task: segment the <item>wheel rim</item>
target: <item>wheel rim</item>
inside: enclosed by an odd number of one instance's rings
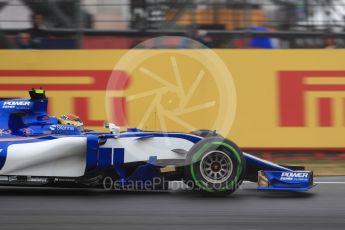
[[[204,155],[200,163],[200,171],[202,176],[207,182],[216,183],[222,183],[228,180],[232,173],[233,169],[233,163],[231,159],[226,153],[219,151],[211,151]]]

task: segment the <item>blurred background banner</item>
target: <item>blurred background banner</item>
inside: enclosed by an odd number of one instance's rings
[[[213,50],[219,60],[212,62],[200,57],[209,55],[211,51],[202,49],[184,50],[171,50],[167,49],[145,50],[133,50],[73,51],[0,51],[0,98],[27,97],[27,90],[33,87],[42,87],[46,89],[50,101],[49,110],[55,115],[74,113],[80,115],[88,128],[101,129],[104,120],[114,121],[123,127],[137,127],[148,130],[169,130],[190,132],[196,129],[216,129],[236,142],[244,148],[257,150],[264,149],[290,150],[297,149],[304,150],[323,149],[341,151],[344,147],[345,107],[345,68],[341,60],[345,60],[345,52],[341,50],[278,50]],[[222,87],[225,84],[232,87]]]
[[[101,129],[104,120],[112,121],[123,127],[135,126],[149,130],[175,130],[189,132],[200,128],[217,130],[237,143],[246,151],[264,158],[277,161],[303,160],[312,161],[320,159],[322,167],[311,165],[319,173],[345,173],[345,149],[343,140],[345,121],[344,79],[345,15],[345,0],[28,0],[0,0],[0,83],[0,97],[26,97],[27,88],[43,86],[47,90],[50,100],[49,109],[52,114],[78,113],[90,129]]]
[[[0,48],[37,49],[125,49],[130,48],[149,38],[159,36],[188,36],[205,44],[209,47],[219,48],[341,48],[345,46],[344,33],[345,21],[344,0],[43,0],[0,0]],[[186,48],[182,43],[171,40],[165,45],[171,47],[181,47]]]

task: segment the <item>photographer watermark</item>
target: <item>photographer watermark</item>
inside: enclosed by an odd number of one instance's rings
[[[107,191],[167,191],[190,190],[199,191],[204,190],[198,186],[196,182],[191,180],[177,181],[166,180],[164,177],[156,177],[151,180],[116,180],[110,177],[105,177],[102,182],[103,189]],[[231,183],[229,183],[224,186],[224,184],[218,183],[212,184],[212,190],[235,190],[241,187],[242,181],[234,181]]]
[[[145,130],[191,132],[200,129],[216,130],[225,137],[229,134],[235,117],[237,100],[235,86],[229,69],[222,59],[218,56],[217,51],[210,49],[201,43],[188,37],[168,36],[163,36],[146,40],[133,48],[125,52],[117,62],[114,69],[125,72],[130,78],[125,90],[115,96],[124,98],[125,110],[127,121],[127,127],[135,127]],[[117,83],[118,75],[114,70],[108,83],[106,99],[108,121],[116,109],[120,104],[109,103],[114,95],[112,88]],[[182,42],[196,49],[185,49],[179,46]]]

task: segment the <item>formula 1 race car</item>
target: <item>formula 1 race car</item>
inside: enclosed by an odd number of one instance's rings
[[[313,187],[313,173],[297,166],[284,166],[272,163],[243,152],[239,148],[236,144],[213,131],[199,130],[192,133],[164,132],[143,131],[135,128],[130,128],[123,132],[114,124],[108,124],[109,132],[98,132],[83,129],[82,121],[76,116],[70,116],[54,117],[47,114],[48,100],[43,89],[32,89],[29,93],[31,99],[0,99],[0,185],[29,186],[80,187],[113,187],[117,189],[143,189],[142,185],[151,189],[159,189],[166,188],[166,184],[172,181],[183,181],[189,188],[214,195],[225,195],[234,192],[244,180],[258,182],[258,190],[269,190],[305,191]]]

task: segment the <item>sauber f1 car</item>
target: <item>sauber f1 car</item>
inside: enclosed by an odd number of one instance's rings
[[[109,132],[100,132],[84,130],[80,119],[76,116],[65,116],[59,117],[49,116],[47,112],[48,100],[43,89],[32,89],[29,93],[31,99],[0,99],[0,185],[29,186],[74,187],[103,187],[114,181],[118,182],[116,189],[128,189],[130,184],[132,189],[137,189],[138,182],[152,182],[151,185],[156,185],[153,189],[163,188],[165,183],[172,181],[182,181],[191,188],[202,192],[217,195],[226,195],[235,191],[244,180],[257,182],[259,190],[305,191],[313,187],[313,172],[305,171],[304,167],[279,165],[242,152],[236,144],[213,131],[199,130],[191,133],[143,131],[135,128],[130,128],[123,132],[114,124],[108,124]],[[154,181],[161,181],[159,187]]]

